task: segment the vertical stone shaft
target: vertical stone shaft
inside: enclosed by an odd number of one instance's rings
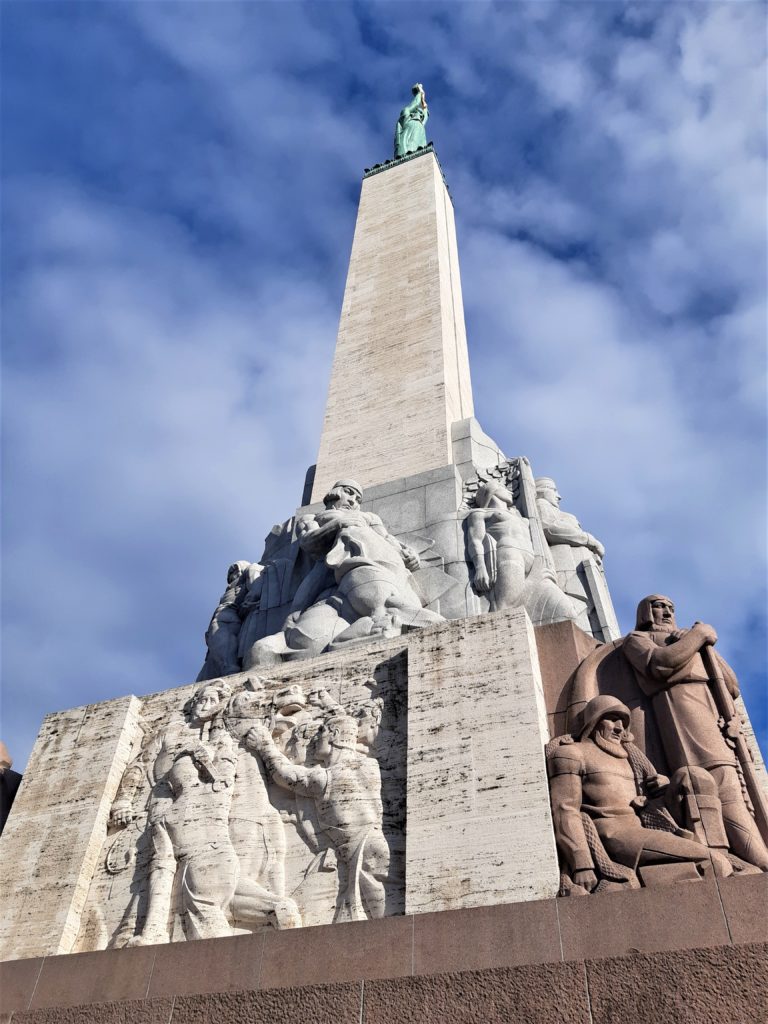
[[[408,668],[407,836],[406,857],[406,914],[542,899],[557,895],[559,871],[551,814],[544,748],[550,737],[536,643],[530,621],[523,608],[451,623],[453,645],[442,643],[446,630],[422,630],[409,639]]]
[[[364,179],[354,237],[311,501],[319,501],[338,477],[352,476],[365,487],[412,475],[451,463],[451,423],[474,415],[453,209],[435,154],[429,151]]]

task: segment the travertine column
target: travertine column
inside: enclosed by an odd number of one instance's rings
[[[473,416],[473,408],[453,208],[437,159],[430,150],[364,178],[347,280],[311,501],[319,501],[338,477],[355,477],[364,487],[416,474],[451,463],[451,423]]]
[[[106,831],[109,812],[131,752],[141,734],[138,717],[141,704],[134,696],[48,715],[44,721],[7,824],[0,841],[0,907],[0,960],[69,952],[77,936],[82,911]]]
[[[559,872],[549,800],[544,748],[549,738],[546,711],[533,629],[524,609],[464,620],[447,630],[428,630],[409,638],[406,889],[406,914],[533,900],[554,896],[559,886]]]

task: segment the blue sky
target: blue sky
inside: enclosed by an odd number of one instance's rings
[[[621,625],[630,629],[637,599],[654,590],[675,598],[680,622],[712,621],[739,676],[755,724],[766,739],[766,257],[765,6],[751,3],[400,3],[6,2],[3,17],[3,618],[2,733],[22,769],[44,713],[132,692],[139,695],[193,680],[204,654],[203,634],[231,560],[259,558],[266,531],[299,504],[305,468],[315,460],[363,168],[389,157],[394,122],[414,80],[424,81],[430,106],[429,129],[454,197],[477,417],[509,455],[528,454],[537,473],[556,477],[566,506],[607,546],[606,566]]]

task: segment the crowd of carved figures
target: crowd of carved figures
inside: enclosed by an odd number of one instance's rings
[[[208,655],[197,688],[186,704],[150,727],[123,777],[111,814],[103,876],[129,875],[130,886],[100,889],[93,899],[121,899],[119,918],[85,941],[124,945],[221,936],[262,927],[291,928],[324,920],[358,920],[403,910],[390,896],[393,886],[391,836],[384,827],[380,736],[384,701],[372,680],[358,684],[353,704],[345,708],[325,690],[272,684],[246,671],[254,664],[279,664],[445,621],[419,583],[420,551],[392,535],[375,512],[361,510],[363,491],[353,480],[335,483],[319,512],[303,514],[272,533],[262,563],[235,562],[207,632]],[[555,838],[561,862],[561,895],[583,895],[716,875],[768,871],[768,815],[737,711],[738,684],[728,664],[713,650],[718,634],[702,622],[680,630],[669,598],[654,594],[640,602],[635,631],[595,646],[566,684],[567,729],[545,747]],[[483,475],[466,488],[462,517],[473,592],[489,596],[489,611],[524,607],[536,623],[567,620],[584,625],[587,605],[598,598],[603,546],[560,507],[556,484],[549,478],[534,480],[526,460],[514,460]],[[303,886],[323,875],[332,905],[323,916],[307,922]],[[303,850],[286,886],[286,852],[288,839]]]
[[[321,872],[333,880],[333,911],[328,920],[347,921],[384,916],[392,855],[384,829],[381,774],[376,749],[382,722],[383,698],[370,696],[375,683],[357,687],[369,696],[344,709],[324,688],[305,694],[299,685],[267,689],[259,677],[251,676],[234,688],[225,678],[202,683],[183,707],[146,735],[139,752],[126,769],[111,811],[105,865],[107,875],[130,874],[121,919],[102,936],[111,945],[141,945],[179,939],[211,938],[260,927],[293,928],[304,924],[300,899],[286,891],[287,830],[299,837],[304,850],[301,883]],[[174,922],[179,922],[182,934],[174,933]]]
[[[362,510],[363,490],[354,480],[339,480],[324,498],[324,511],[299,515],[272,530],[260,562],[236,561],[228,569],[226,586],[206,631],[207,658],[198,678],[202,680],[316,655],[371,638],[398,636],[402,631],[445,621],[438,608],[441,589],[457,585],[455,580],[435,567],[425,570],[425,554],[434,544],[425,536],[416,547],[393,536],[375,512]],[[525,607],[535,624],[571,620],[605,640],[618,635],[602,571],[603,545],[581,527],[576,517],[562,510],[556,483],[548,476],[534,480],[526,459],[514,459],[492,469],[468,487],[463,508],[453,510],[466,535],[466,561],[479,611]],[[607,619],[596,621],[596,606],[608,609]]]

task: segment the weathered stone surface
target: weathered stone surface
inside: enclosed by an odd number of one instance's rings
[[[473,410],[453,210],[435,155],[430,152],[364,180],[311,499],[318,502],[336,479],[351,475],[365,487],[451,463],[451,423],[472,416]]]
[[[768,1016],[768,946],[754,945],[666,952],[662,954],[629,956],[588,962],[586,966],[593,1024],[724,1024],[763,1024]]]
[[[110,808],[124,770],[140,735],[138,720],[140,702],[133,696],[47,716],[29,762],[22,786],[0,842],[0,855],[4,864],[14,864],[14,871],[3,871],[0,876],[0,904],[4,909],[0,923],[0,959],[22,958],[72,951],[78,931],[82,912],[105,835]]]
[[[541,1024],[555,1022],[563,1024],[591,1024],[582,964],[559,963],[544,965],[438,975],[365,983],[363,1022],[367,1024],[448,1024],[475,1024],[479,1021],[500,1022],[513,1021],[517,1024]]]
[[[431,629],[414,636],[409,645],[408,838],[406,869],[406,911],[412,913],[538,899],[555,894],[558,886],[558,869],[547,794],[543,747],[549,737],[533,630],[523,609],[453,624],[458,642],[446,643],[449,633]]]
[[[729,936],[714,878],[696,882],[624,892],[612,892],[587,898],[575,897],[558,900],[558,916],[560,925],[563,955],[566,960],[616,956],[626,953],[695,948],[728,944]]]

